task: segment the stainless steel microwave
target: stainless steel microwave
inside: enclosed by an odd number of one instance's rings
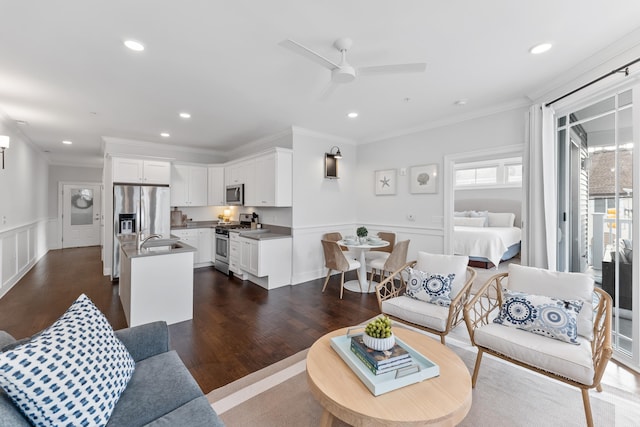
[[[226,205],[244,205],[244,184],[238,184],[236,185],[228,185],[226,188]]]

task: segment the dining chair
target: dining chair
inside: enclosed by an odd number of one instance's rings
[[[344,239],[340,232],[328,232],[330,233],[325,233],[323,236],[323,240],[337,242]],[[339,245],[340,249],[345,252],[345,256],[348,258],[353,259],[358,259],[357,254],[356,254],[352,251],[351,251],[346,247],[342,245]]]
[[[371,269],[369,285],[369,291],[373,283],[374,276],[377,272],[380,281],[384,280],[387,273],[391,274],[400,268],[406,263],[407,259],[408,247],[411,240],[406,240],[400,242],[393,247],[392,252],[386,257],[375,258],[367,261],[367,266]],[[402,275],[400,275],[400,280],[404,281]]]
[[[393,250],[395,246],[396,238],[396,234],[392,232],[378,232],[377,235],[383,240],[389,242],[389,245],[384,247],[378,248],[373,248],[365,253],[365,258],[368,262],[374,259],[387,259]]]
[[[341,272],[340,293],[340,300],[343,296],[344,280],[345,271],[357,270],[359,280],[359,274],[360,262],[354,259],[347,258],[336,242],[332,241],[322,240],[321,243],[322,243],[325,260],[325,266],[328,270],[328,272],[322,290],[324,293],[331,275],[332,271],[336,271]]]

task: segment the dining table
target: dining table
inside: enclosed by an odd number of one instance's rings
[[[346,247],[355,253],[360,264],[358,280],[350,280],[344,283],[344,289],[354,292],[367,293],[371,293],[375,291],[375,286],[379,283],[375,282],[370,283],[367,279],[367,272],[365,254],[368,251],[375,248],[381,248],[389,246],[390,242],[382,240],[372,241],[368,240],[351,240],[343,239],[337,243]]]

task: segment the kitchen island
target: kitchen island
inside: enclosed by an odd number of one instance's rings
[[[166,245],[141,248],[139,244],[139,237],[135,235],[120,237],[121,267],[119,282],[119,294],[129,328],[135,326],[158,320],[162,320],[170,324],[193,319],[193,260],[196,249],[182,242],[171,242]]]

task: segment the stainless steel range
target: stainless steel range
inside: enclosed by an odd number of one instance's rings
[[[220,224],[215,227],[215,258],[214,267],[225,274],[229,274],[229,229],[251,229],[251,222],[257,222],[257,215],[253,214],[246,214],[242,213],[240,216],[240,221],[236,223]]]

